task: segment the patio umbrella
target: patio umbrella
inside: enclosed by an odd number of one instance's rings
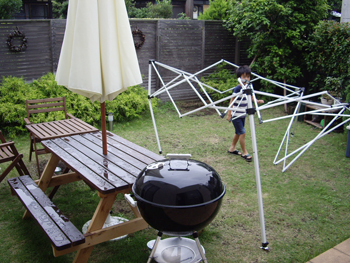
[[[105,100],[112,100],[119,94],[124,91],[130,86],[136,85],[142,83],[142,79],[133,40],[132,34],[124,0],[69,0],[69,6],[65,33],[56,74],[56,80],[58,84],[66,87],[71,91],[89,98],[92,102],[96,101],[100,101],[101,105],[101,115],[103,147],[103,154],[107,154]]]

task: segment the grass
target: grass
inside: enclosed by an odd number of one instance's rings
[[[214,220],[200,235],[200,240],[206,251],[207,258],[210,263],[233,262],[305,262],[350,237],[350,186],[349,159],[345,157],[347,133],[332,133],[315,142],[288,170],[282,173],[282,164],[274,165],[273,161],[288,124],[288,120],[284,120],[261,124],[256,123],[256,129],[264,207],[267,240],[270,248],[269,254],[259,249],[262,241],[260,227],[254,167],[254,163],[247,163],[240,157],[226,154],[234,132],[233,126],[210,110],[204,110],[197,113],[180,119],[173,108],[166,103],[155,114],[163,154],[172,153],[192,153],[192,158],[209,164],[219,173],[227,189],[219,214]],[[17,198],[10,195],[9,187],[5,179],[0,185],[0,234],[2,238],[0,245],[0,262],[23,263],[72,262],[75,252],[54,259],[49,241],[44,234],[32,220],[22,220],[23,206]],[[95,246],[89,261],[97,263],[115,262],[122,263],[146,262],[149,252],[146,245],[148,241],[156,238],[156,230],[148,229],[131,235],[124,239]],[[90,219],[98,201],[97,194],[83,183],[77,182],[60,188],[54,199],[55,204],[64,212],[79,229]],[[114,125],[113,132],[129,140],[157,153],[158,149],[151,119],[148,113],[142,119]],[[295,149],[314,138],[320,131],[302,122],[296,122],[293,127],[294,136],[290,140],[290,150]],[[26,164],[35,177],[36,166],[34,161],[28,163],[29,136],[15,138],[16,147],[23,153]],[[133,217],[121,195],[113,208],[114,215],[132,218]],[[276,108],[262,112],[263,119],[284,115],[283,108]],[[250,128],[248,119],[246,125],[248,150],[252,153]],[[187,111],[191,105],[182,104],[181,111]],[[6,178],[18,176],[15,170]],[[40,156],[43,161],[47,156]]]

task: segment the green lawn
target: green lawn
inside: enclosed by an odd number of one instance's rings
[[[217,170],[227,189],[220,212],[214,220],[200,235],[200,240],[205,249],[208,262],[212,263],[233,262],[305,262],[350,237],[350,159],[345,157],[347,133],[332,133],[315,142],[288,170],[282,173],[282,164],[274,165],[273,161],[288,124],[288,120],[259,124],[256,120],[256,130],[264,206],[267,239],[270,249],[269,253],[260,249],[261,237],[254,167],[254,163],[248,163],[238,156],[234,156],[227,153],[234,131],[233,125],[221,118],[212,110],[205,110],[180,119],[173,108],[167,105],[160,108],[155,114],[163,154],[172,153],[190,153],[194,159],[207,163]],[[44,234],[32,220],[22,220],[23,206],[17,198],[11,195],[6,179],[0,185],[0,234],[2,238],[0,245],[0,262],[22,263],[73,262],[74,252],[54,259],[49,241]],[[133,234],[122,240],[102,244],[95,246],[89,261],[98,263],[115,262],[122,263],[147,262],[149,252],[146,245],[148,241],[156,238],[156,230],[148,229]],[[77,182],[60,188],[53,201],[71,220],[79,229],[90,219],[98,201],[97,194],[83,183]],[[114,124],[113,132],[158,154],[158,148],[150,115],[146,113],[142,119],[126,123]],[[316,136],[320,130],[301,122],[296,122],[293,127],[294,136],[290,138],[289,150],[296,149]],[[16,146],[24,155],[25,163],[37,179],[35,161],[28,162],[29,136],[25,135],[15,139]],[[125,200],[120,196],[119,201],[114,204],[113,215],[132,218],[132,214],[127,208]],[[262,112],[263,119],[285,115],[281,107]],[[251,136],[248,118],[246,123],[247,135],[246,140],[248,150],[252,155]],[[18,176],[15,170],[6,178]],[[181,110],[188,110],[185,103]],[[40,156],[43,161],[48,157]]]

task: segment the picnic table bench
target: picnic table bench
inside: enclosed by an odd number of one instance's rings
[[[81,244],[85,242],[85,237],[52,202],[28,175],[24,175],[16,178],[7,179],[14,195],[15,193],[26,208],[49,238],[53,246],[59,251],[63,250],[70,247]]]
[[[137,208],[130,203],[130,207],[134,214],[135,218],[123,223],[105,228],[103,226],[115,200],[119,193],[129,194],[138,175],[148,164],[165,158],[110,132],[107,133],[108,155],[103,155],[102,150],[102,136],[101,132],[88,133],[46,140],[41,142],[45,149],[51,156],[39,180],[34,181],[27,176],[8,179],[13,194],[17,194],[27,210],[24,216],[32,215],[50,239],[55,257],[76,251],[74,262],[82,263],[87,262],[95,245],[131,233],[147,228],[148,225],[141,216]],[[87,230],[85,234],[81,233],[61,212],[44,193],[49,188],[72,183],[82,180],[93,189],[97,190],[100,199]],[[52,176],[59,161],[64,162],[71,171],[64,174]]]

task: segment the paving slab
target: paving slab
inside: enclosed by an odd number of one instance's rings
[[[347,239],[347,240],[328,250],[316,257],[307,262],[308,263],[350,263],[350,239]]]

